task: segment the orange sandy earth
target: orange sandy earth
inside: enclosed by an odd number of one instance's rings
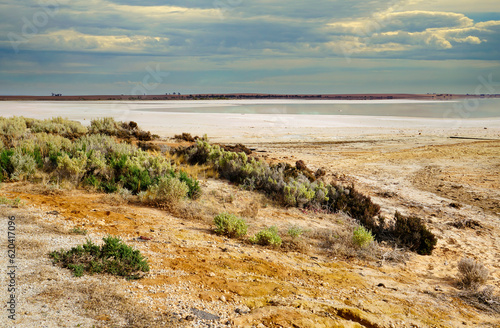
[[[459,140],[433,136],[403,137],[381,137],[370,140],[356,140],[331,143],[263,143],[247,145],[258,150],[257,155],[271,161],[295,161],[302,158],[312,170],[322,167],[328,171],[327,180],[335,174],[336,179],[352,182],[382,207],[382,212],[388,217],[397,210],[405,214],[418,214],[440,239],[432,256],[410,255],[407,261],[381,261],[380,255],[391,250],[382,248],[377,259],[337,258],[315,245],[306,245],[301,251],[281,250],[252,245],[248,241],[222,238],[212,232],[212,216],[221,211],[240,213],[256,204],[259,212],[248,219],[250,236],[264,226],[275,225],[284,232],[292,223],[311,230],[337,226],[345,216],[311,213],[277,206],[260,195],[214,179],[202,180],[203,195],[197,202],[180,205],[183,209],[194,208],[192,218],[186,215],[174,216],[163,210],[145,207],[133,201],[127,203],[118,197],[77,190],[61,190],[24,183],[6,183],[1,186],[0,195],[9,198],[21,197],[25,204],[17,209],[0,208],[2,212],[28,217],[37,227],[29,240],[38,239],[39,248],[60,249],[54,237],[50,243],[42,235],[61,236],[81,244],[89,235],[95,242],[107,234],[117,235],[143,252],[149,259],[151,270],[142,280],[130,281],[107,276],[74,278],[68,270],[55,267],[51,271],[60,275],[59,292],[40,288],[26,303],[43,300],[47,305],[65,303],[71,307],[88,309],[79,312],[89,325],[106,327],[121,326],[118,315],[109,314],[111,305],[104,303],[102,310],[85,308],[88,301],[75,302],[65,288],[105,281],[104,292],[117,293],[138,309],[146,310],[152,316],[149,322],[140,320],[130,326],[243,327],[500,327],[500,314],[469,306],[456,295],[461,291],[456,286],[457,262],[464,256],[473,257],[486,265],[491,273],[487,284],[494,286],[498,295],[500,288],[500,141]],[[219,321],[202,320],[189,314],[190,306],[222,317]],[[19,315],[19,326],[30,327],[32,312],[26,310]],[[51,309],[43,320],[49,326],[76,326],[77,322],[60,321],[51,325]],[[449,223],[472,218],[478,225],[458,229]],[[71,235],[68,230],[76,226],[89,230],[88,236]],[[52,264],[42,252],[40,259],[47,268]],[[149,241],[138,242],[138,236],[151,237]],[[38,285],[38,277],[23,280]],[[21,230],[18,243],[23,243]]]

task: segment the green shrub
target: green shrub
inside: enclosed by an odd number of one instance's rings
[[[91,150],[87,152],[87,165],[86,170],[92,174],[107,176],[109,177],[111,173],[111,167],[108,167],[106,158],[100,150]]]
[[[105,192],[108,193],[113,193],[117,191],[118,190],[118,186],[112,181],[101,181],[100,185],[100,189]]]
[[[267,246],[280,247],[282,243],[282,240],[278,233],[278,229],[274,226],[271,226],[271,227],[264,229],[257,233],[254,237],[250,238],[250,241],[253,243],[258,244],[263,246]]]
[[[147,191],[143,192],[139,194],[141,201],[155,205],[159,206],[166,205],[170,203],[175,203],[187,196],[189,189],[185,182],[181,181],[175,177],[171,176],[164,176],[159,179],[157,183],[148,187]]]
[[[216,227],[215,232],[220,235],[224,235],[231,238],[240,237],[246,235],[248,227],[245,221],[235,215],[226,213],[222,213],[214,217],[214,223]]]
[[[68,263],[67,268],[73,271],[73,275],[76,277],[82,277],[85,271],[85,269],[83,265],[81,264],[69,264]]]
[[[14,168],[11,162],[11,158],[14,154],[14,150],[10,149],[5,149],[0,152],[0,167],[1,171],[2,181],[5,179],[9,179],[11,174],[14,172]]]
[[[122,189],[134,194],[143,193],[143,198],[153,203],[174,202],[186,196],[197,198],[201,192],[198,181],[182,172],[176,173],[175,168],[165,156],[149,153],[140,149],[135,145],[117,141],[113,136],[126,138],[135,137],[141,140],[149,140],[155,137],[148,132],[141,131],[134,122],[124,123],[115,121],[111,118],[96,119],[91,122],[90,133],[80,123],[67,120],[59,117],[47,120],[26,119],[13,117],[9,119],[0,118],[0,182],[5,179],[16,180],[28,178],[35,173],[37,169],[49,174],[51,179],[58,178],[68,179],[77,184],[81,183],[106,192],[115,192]]]
[[[391,232],[393,237],[399,240],[402,245],[407,246],[410,250],[415,251],[419,254],[424,255],[430,255],[436,244],[437,240],[434,234],[428,230],[420,218],[412,216],[406,217],[397,212],[395,214],[395,224]]]
[[[152,184],[152,180],[150,174],[146,169],[142,169],[130,163],[131,162],[127,163],[127,157],[123,157],[125,160],[125,165],[120,167],[115,166],[115,181],[125,188],[130,190],[135,194],[139,193],[142,190],[146,190]]]
[[[365,248],[369,246],[374,240],[374,238],[370,231],[366,229],[362,226],[358,226],[358,227],[354,229],[352,239],[354,244],[358,246],[360,248]]]
[[[50,255],[55,263],[72,270],[75,276],[81,276],[85,272],[92,273],[107,273],[132,279],[140,278],[141,272],[149,272],[148,260],[142,256],[139,250],[135,250],[131,247],[125,244],[117,237],[108,236],[103,238],[104,244],[101,246],[95,245],[89,238],[85,244],[74,247],[67,251],[63,250],[51,252]]]
[[[201,189],[199,183],[196,179],[190,177],[183,171],[181,171],[179,175],[179,180],[185,183],[188,187],[188,197],[192,199],[195,199],[199,197],[201,193]]]

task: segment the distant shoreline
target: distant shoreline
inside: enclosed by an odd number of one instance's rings
[[[286,95],[274,94],[238,93],[232,94],[197,94],[175,95],[171,94],[159,95],[73,95],[67,96],[63,95],[45,96],[29,96],[25,95],[9,96],[0,96],[0,101],[125,101],[164,100],[227,100],[250,99],[291,99],[314,100],[390,100],[395,99],[404,100],[449,100],[469,98],[500,98],[500,94],[480,94],[482,95],[470,94],[290,94]]]

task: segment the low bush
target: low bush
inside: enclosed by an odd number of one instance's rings
[[[58,156],[56,160],[57,162],[57,174],[62,178],[70,180],[76,183],[79,183],[81,177],[85,174],[87,165],[87,158],[86,154],[82,152],[77,152],[79,153],[74,155],[71,159],[67,152],[61,155],[63,156]]]
[[[53,118],[44,120],[36,120],[32,119],[27,122],[27,126],[35,133],[39,133],[43,132],[51,134],[56,134],[70,139],[74,139],[86,134],[88,129],[82,125],[78,122],[62,118],[62,117]]]
[[[374,238],[371,232],[363,227],[364,226],[358,226],[358,227],[354,229],[352,238],[355,245],[360,248],[365,248],[369,246],[374,240]]]
[[[233,214],[222,213],[214,217],[215,232],[220,235],[224,235],[233,238],[241,237],[247,234],[248,227],[245,221]]]
[[[327,207],[329,212],[343,212],[360,221],[361,224],[370,230],[375,231],[379,230],[374,218],[380,213],[380,206],[372,202],[370,197],[364,195],[357,191],[353,185],[346,187],[339,185],[332,185],[334,184],[328,186],[328,196]]]
[[[193,142],[199,138],[200,137],[191,137],[193,136],[189,133],[183,133],[180,135],[175,135],[174,138],[178,140],[184,141]]]
[[[280,247],[282,243],[282,240],[278,233],[278,229],[274,226],[269,227],[258,232],[255,236],[250,238],[250,242],[264,246]]]
[[[192,199],[194,199],[198,198],[201,194],[201,188],[198,181],[195,179],[189,176],[186,172],[182,171],[180,171],[179,176],[179,180],[183,182],[187,185],[188,189],[188,191],[187,196]]]
[[[17,140],[27,132],[27,128],[26,121],[23,117],[14,117],[8,118],[0,117],[0,133],[3,137],[6,145],[8,147],[12,146],[13,141]]]
[[[5,179],[9,179],[11,175],[14,171],[14,168],[11,161],[11,157],[15,154],[13,149],[3,149],[0,153],[0,163],[1,175],[2,181]]]
[[[122,131],[122,124],[116,121],[111,117],[100,118],[91,120],[91,123],[89,129],[89,133],[94,134],[102,134],[110,136],[116,136],[121,129]]]
[[[481,263],[477,262],[470,258],[464,257],[459,261],[458,266],[458,283],[461,288],[470,289],[476,289],[487,281],[489,273],[488,269]]]
[[[28,154],[24,154],[20,149],[15,149],[14,152],[10,158],[10,163],[12,166],[12,172],[9,179],[16,181],[22,180],[30,176],[36,172],[37,164],[34,158]]]
[[[129,123],[123,122],[119,122],[115,121],[112,117],[103,117],[105,118],[96,119],[92,120],[89,129],[89,134],[102,134],[110,136],[115,136],[127,140],[134,138],[140,141],[150,141],[159,138],[157,135],[153,135],[148,131],[144,131],[139,128],[136,122],[130,121]]]
[[[90,274],[99,273],[108,273],[114,275],[126,277],[128,279],[136,279],[141,277],[142,272],[149,272],[149,266],[146,258],[143,257],[139,250],[135,250],[131,247],[123,243],[119,237],[108,236],[103,238],[104,244],[101,246],[96,245],[89,238],[85,244],[74,247],[69,250],[54,251],[49,254],[54,263],[71,270],[75,276],[81,276],[85,271]]]
[[[146,191],[139,194],[141,201],[160,207],[167,207],[172,204],[176,203],[187,196],[189,191],[189,188],[185,182],[181,181],[175,177],[169,175],[161,177],[156,184],[150,185]]]
[[[434,234],[428,230],[420,218],[413,216],[408,217],[404,216],[397,211],[395,214],[395,220],[394,227],[389,230],[390,237],[395,238],[403,245],[416,252],[421,255],[430,255],[435,247],[437,240]]]

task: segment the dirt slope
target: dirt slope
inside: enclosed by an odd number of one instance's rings
[[[455,282],[456,264],[464,255],[476,258],[487,265],[491,273],[488,283],[500,291],[499,174],[500,142],[452,141],[428,137],[419,141],[383,139],[368,142],[305,144],[258,144],[250,146],[267,151],[261,155],[291,162],[302,158],[312,169],[324,167],[330,172],[337,172],[336,179],[355,182],[359,188],[373,197],[387,215],[396,211],[421,215],[440,240],[432,256],[413,255],[406,261],[380,261],[380,254],[390,255],[388,248],[382,248],[377,259],[347,259],[336,256],[315,244],[300,245],[300,252],[278,250],[252,245],[243,240],[229,240],[213,234],[211,221],[214,214],[223,211],[247,214],[251,235],[264,226],[275,225],[283,232],[293,223],[313,231],[335,230],[346,217],[279,208],[259,195],[216,180],[203,181],[204,194],[198,202],[180,206],[176,215],[126,202],[116,197],[82,191],[51,190],[23,183],[1,185],[0,195],[12,199],[19,196],[26,204],[19,208],[1,207],[3,221],[8,214],[19,216],[20,277],[21,291],[17,327],[28,327],[41,321],[50,327],[98,326],[102,327],[129,326],[244,327],[500,327],[499,314],[474,308],[459,298]],[[141,250],[149,259],[152,271],[139,281],[127,281],[106,276],[74,278],[69,271],[52,266],[46,255],[48,251],[81,243],[88,237],[95,241],[108,234],[118,235],[128,243]],[[88,230],[89,236],[71,235],[68,231],[75,226]],[[66,320],[58,319],[71,308],[75,313]],[[456,224],[469,219],[478,223],[469,226]]]

